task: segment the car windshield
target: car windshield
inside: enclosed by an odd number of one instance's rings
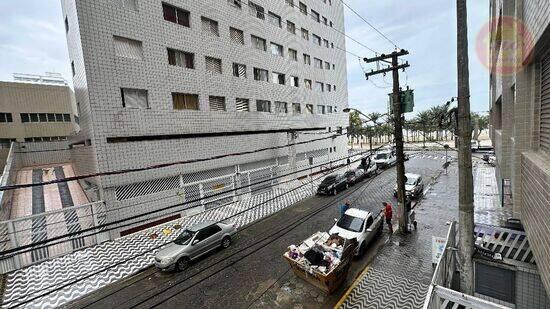
[[[375,159],[385,159],[387,158],[387,154],[385,153],[380,153],[376,155]]]
[[[332,183],[335,182],[336,178],[336,176],[329,176],[325,178],[322,182],[324,184]]]
[[[193,232],[188,230],[184,230],[174,241],[175,244],[180,245],[185,245],[189,244],[189,243],[195,234],[197,232]]]
[[[339,221],[337,222],[337,226],[344,229],[355,232],[359,232],[362,230],[363,226],[364,220],[360,218],[351,216],[350,216],[346,214],[345,215],[341,217]]]
[[[415,185],[416,181],[417,181],[417,178],[409,177],[408,176],[406,183],[406,185]]]

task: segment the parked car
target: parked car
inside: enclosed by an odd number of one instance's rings
[[[182,231],[180,235],[170,244],[160,250],[155,256],[155,267],[165,270],[174,268],[180,272],[188,268],[191,261],[195,260],[213,250],[220,247],[225,248],[229,247],[232,241],[231,237],[237,230],[235,225],[207,221],[195,225]]]
[[[361,181],[366,177],[365,170],[364,170],[360,168],[356,168],[358,169],[352,169],[346,172],[344,175],[349,185],[353,185]]]
[[[367,211],[354,208],[349,208],[339,220],[335,218],[336,224],[330,229],[329,234],[332,235],[337,234],[337,235],[346,239],[356,239],[358,244],[355,254],[358,256],[364,255],[367,246],[377,235],[381,235],[383,227],[383,214],[381,213],[376,217],[371,213]]]
[[[380,152],[379,152],[375,155],[374,160],[376,162],[378,169],[390,167],[396,163],[396,158],[394,154],[390,151],[382,151]]]
[[[321,183],[318,188],[317,193],[319,195],[335,195],[349,187],[346,177],[342,174],[333,174],[326,177]]]
[[[418,198],[422,193],[424,189],[424,184],[421,175],[409,173],[404,174],[406,178],[405,185],[405,190],[407,197],[412,198],[410,199]],[[397,197],[397,183],[394,188],[394,196]]]
[[[378,170],[378,168],[376,162],[373,160],[366,160],[365,163],[365,165],[361,165],[357,168],[363,169],[365,172],[365,177],[370,177],[377,174]]]

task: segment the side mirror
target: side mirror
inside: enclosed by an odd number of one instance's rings
[[[370,232],[374,231],[370,228],[369,228],[365,231]]]
[[[200,240],[196,239],[194,241],[193,239],[192,245],[194,245],[198,243],[199,241]]]

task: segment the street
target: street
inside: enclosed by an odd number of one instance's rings
[[[306,308],[332,307],[340,298],[354,279],[372,260],[379,248],[383,246],[387,240],[387,233],[370,245],[366,255],[353,263],[346,282],[337,292],[328,297],[305,282],[296,279],[288,265],[281,256],[289,245],[298,243],[317,231],[327,231],[339,215],[339,206],[347,200],[351,200],[352,206],[377,213],[382,207],[382,201],[391,201],[396,207],[393,195],[393,189],[395,182],[395,168],[390,168],[377,176],[367,179],[334,197],[316,197],[310,198],[242,228],[235,237],[233,244],[229,249],[216,251],[194,263],[188,270],[181,273],[171,272],[161,272],[152,266],[126,279],[110,285],[72,303],[68,307],[80,308],[84,307],[97,308],[111,307],[122,308],[136,307],[145,308],[154,306],[167,307],[245,308],[253,306],[286,307],[299,304]],[[439,173],[445,160],[443,152],[419,152],[412,154],[406,165],[407,172],[422,174],[427,186]],[[291,289],[292,293],[281,293],[277,288],[282,286],[286,292]]]

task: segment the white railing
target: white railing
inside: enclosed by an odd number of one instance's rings
[[[483,247],[495,253],[499,253],[504,258],[511,259],[527,263],[535,264],[535,260],[528,241],[526,233],[523,231],[514,230],[506,228],[481,224],[476,224],[474,231],[476,238],[481,237],[483,241]]]

